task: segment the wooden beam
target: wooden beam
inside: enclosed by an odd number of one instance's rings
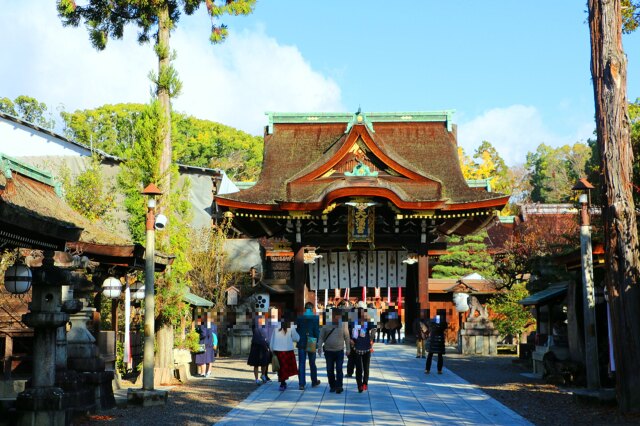
[[[295,293],[294,294],[294,307],[296,314],[300,315],[304,313],[305,283],[306,279],[305,275],[304,252],[304,245],[300,245],[295,249],[293,279]]]
[[[428,244],[421,244],[418,249],[418,298],[421,310],[428,309],[429,305],[429,263]]]

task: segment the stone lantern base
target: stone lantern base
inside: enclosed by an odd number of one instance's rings
[[[467,355],[497,355],[497,338],[499,333],[495,328],[492,322],[487,320],[483,320],[469,321],[465,322],[460,332],[461,336],[461,344],[460,353]]]
[[[61,388],[53,387],[40,387],[29,389],[19,394],[16,403],[16,426],[23,426],[50,425],[54,426],[58,425],[62,426],[66,424],[66,412],[64,408],[64,394]]]
[[[168,399],[168,390],[157,390],[133,389],[129,388],[127,394],[127,404],[140,405],[144,407],[161,405],[165,405]]]

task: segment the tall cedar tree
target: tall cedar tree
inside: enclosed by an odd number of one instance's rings
[[[181,84],[171,63],[174,56],[170,49],[170,34],[178,22],[182,12],[190,16],[204,3],[213,22],[210,40],[214,43],[222,42],[228,34],[226,25],[216,25],[215,20],[224,14],[245,15],[252,12],[256,0],[222,0],[218,3],[214,0],[156,0],[152,1],[124,0],[115,1],[91,0],[84,6],[77,6],[74,0],[57,0],[57,7],[59,15],[64,25],[77,27],[81,21],[85,21],[92,45],[99,50],[105,49],[109,37],[119,39],[123,37],[125,25],[132,24],[138,27],[138,40],[141,44],[149,41],[152,36],[155,40],[154,50],[158,59],[158,74],[150,76],[155,85],[156,99],[160,106],[162,124],[158,126],[159,152],[151,155],[158,155],[158,165],[154,167],[154,172],[146,176],[153,176],[164,194],[159,201],[159,211],[168,215],[172,208],[170,201],[173,196],[171,175],[173,158],[171,112],[171,97],[177,96],[181,88]],[[167,369],[172,368],[171,349],[173,345],[173,330],[169,324],[164,324],[157,334],[159,366]],[[161,240],[170,247],[171,241],[181,237],[167,230]],[[152,182],[142,181],[139,189]],[[173,221],[180,219],[174,217],[169,219]]]
[[[632,176],[633,158],[626,92],[627,82],[627,60],[622,47],[622,15],[621,0],[588,0],[591,49],[591,68],[594,90],[597,138],[601,162],[603,195],[603,210],[606,262],[605,284],[607,288],[611,310],[616,370],[616,388],[618,407],[621,412],[640,412],[640,368],[640,312],[639,253],[635,209],[632,192],[633,184]]]
[[[149,41],[152,36],[155,40],[154,50],[158,59],[158,74],[152,77],[156,86],[156,96],[161,105],[165,122],[159,168],[160,187],[167,195],[171,188],[170,166],[172,161],[171,124],[171,98],[179,93],[181,84],[177,77],[177,73],[171,64],[172,55],[170,48],[170,34],[178,22],[182,12],[190,16],[204,3],[212,20],[211,43],[223,42],[229,33],[225,24],[217,25],[214,20],[224,14],[245,15],[252,12],[256,0],[161,0],[149,1],[127,0],[116,1],[90,0],[86,6],[78,6],[74,0],[58,0],[57,7],[59,15],[64,25],[77,27],[83,20],[86,24],[92,45],[99,50],[105,49],[109,37],[119,39],[123,37],[125,24],[135,24],[138,28],[138,40],[141,44]],[[166,209],[169,199],[165,195],[160,203],[160,210]]]

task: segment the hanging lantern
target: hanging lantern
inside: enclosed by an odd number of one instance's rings
[[[143,282],[137,281],[130,285],[131,295],[131,297],[136,300],[141,300],[145,298],[145,286]]]
[[[455,305],[456,310],[461,313],[469,311],[470,308],[468,303],[469,299],[469,294],[465,293],[461,293],[455,292],[457,293],[453,293],[453,302]]]
[[[26,265],[14,264],[6,270],[4,278],[4,283],[6,290],[13,294],[24,294],[31,288],[32,276],[31,270]]]
[[[105,279],[102,285],[102,293],[106,298],[114,299],[118,298],[121,294],[121,290],[122,286],[121,281],[114,277],[110,277]]]

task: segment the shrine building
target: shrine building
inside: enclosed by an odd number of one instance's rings
[[[368,113],[268,113],[269,123],[265,130],[262,170],[256,185],[239,192],[216,196],[215,201],[219,209],[232,219],[234,228],[249,237],[260,239],[264,249],[265,267],[262,278],[263,284],[283,293],[285,307],[300,313],[306,300],[326,305],[329,296],[374,300],[377,296],[407,308],[406,324],[417,315],[417,309],[428,309],[429,259],[446,249],[442,236],[471,234],[487,226],[507,203],[509,196],[491,192],[486,188],[470,188],[463,176],[458,159],[456,126],[451,122],[453,111],[432,112]]]

